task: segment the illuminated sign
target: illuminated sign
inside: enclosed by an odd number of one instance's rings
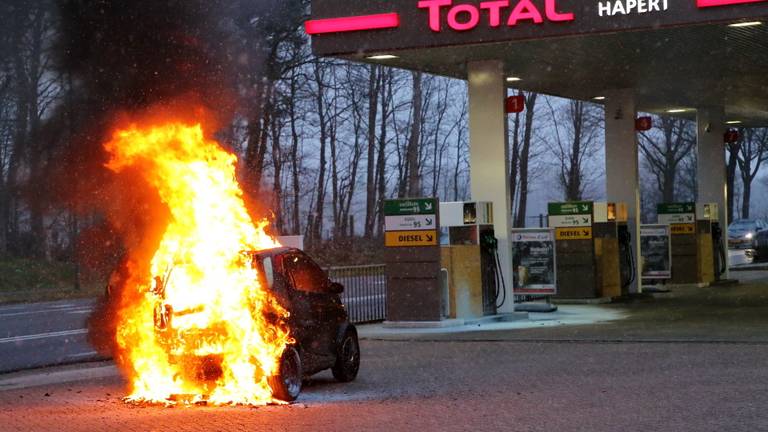
[[[385,233],[385,246],[390,247],[414,247],[437,246],[439,237],[436,230],[425,230],[423,231],[393,231]]]
[[[424,0],[418,2],[418,8],[428,10],[429,24],[430,29],[435,32],[442,32],[443,10],[447,11],[446,20],[449,28],[456,31],[467,31],[478,27],[483,20],[489,27],[496,28],[504,25],[513,27],[524,21],[540,24],[544,22],[544,18],[552,22],[573,21],[575,18],[573,13],[558,13],[557,0],[545,0],[544,15],[539,8],[530,0],[520,0],[512,7],[509,0],[482,1],[479,5],[464,3],[453,6],[453,0]]]
[[[556,229],[556,239],[561,241],[576,240],[591,240],[593,237],[592,227],[583,227],[581,228],[560,228]]]
[[[305,28],[307,34],[312,35],[371,30],[387,29],[400,27],[400,19],[399,14],[395,13],[358,16],[314,20],[306,21]]]
[[[652,118],[647,116],[643,116],[636,119],[636,130],[639,131],[647,131],[651,129],[652,129],[653,124],[652,122]]]
[[[522,113],[525,109],[525,99],[523,95],[518,95],[514,96],[509,96],[505,101],[505,110],[507,114],[516,113]]]
[[[669,0],[608,0],[598,2],[598,12],[600,17],[607,16],[638,14],[666,11],[669,7]]]
[[[690,235],[695,234],[695,224],[671,224],[671,231],[673,235]]]
[[[768,0],[697,0],[697,6],[700,8],[723,6],[735,5],[753,3],[757,3],[764,2],[768,1]]]
[[[768,0],[498,0],[311,0],[312,19],[305,24],[308,34],[315,36],[312,41],[315,54],[323,56],[367,56],[371,54],[417,49],[450,48],[471,45],[487,44],[633,31],[649,31],[686,26],[731,24],[748,20],[754,21],[768,19]]]

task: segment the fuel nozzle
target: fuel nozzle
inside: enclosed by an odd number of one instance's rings
[[[498,250],[498,241],[496,237],[491,233],[487,232],[482,234],[481,241],[481,246],[486,249],[491,250]]]

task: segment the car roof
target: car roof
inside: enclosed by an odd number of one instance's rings
[[[253,255],[261,257],[266,257],[270,256],[272,257],[285,254],[291,252],[302,252],[298,249],[289,247],[282,246],[274,248],[261,250],[257,251],[252,251]]]

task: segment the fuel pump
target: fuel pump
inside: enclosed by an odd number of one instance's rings
[[[440,206],[441,234],[441,266],[447,271],[450,318],[474,318],[496,314],[498,309],[506,302],[506,286],[501,270],[501,264],[493,222],[493,205],[489,202],[442,202]]]
[[[609,203],[609,210],[612,206],[613,215],[617,225],[617,235],[619,247],[621,286],[621,291],[622,295],[628,294],[630,287],[637,277],[637,265],[632,245],[632,236],[630,228],[628,224],[628,211],[625,203]]]
[[[558,292],[557,298],[563,299],[610,298],[619,297],[631,285],[636,273],[627,220],[626,205],[602,202],[549,203],[549,226],[555,228]]]
[[[713,222],[717,222],[718,214],[717,204],[690,203],[663,203],[658,205],[658,223],[670,225],[672,257],[672,277],[669,283],[674,284],[705,286],[714,281],[716,272],[721,266],[718,261],[724,261],[723,256],[715,246],[713,239],[715,235],[714,229],[718,229],[719,225],[713,226]]]
[[[486,228],[481,234],[481,262],[484,267],[483,272],[483,284],[488,286],[488,294],[485,298],[488,302],[492,301],[493,305],[487,304],[483,308],[498,310],[506,303],[506,285],[501,268],[501,264],[498,251],[498,241],[493,230]]]
[[[715,203],[698,204],[697,213],[701,214],[700,220],[710,223],[713,261],[714,281],[720,281],[727,269],[727,259],[724,245],[723,232],[719,219],[719,206]]]

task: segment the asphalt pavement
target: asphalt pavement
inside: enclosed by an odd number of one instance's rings
[[[86,320],[92,311],[95,303],[93,300],[73,300],[42,303],[9,305],[0,306],[0,372],[82,361],[98,358],[97,354],[87,342]]]
[[[95,306],[95,300],[72,300],[29,304],[0,305],[0,373],[32,368],[97,360],[102,358],[87,341],[87,319]],[[360,289],[354,292],[345,293],[344,300],[349,307],[355,308],[354,319],[371,320],[384,315],[385,287],[369,283],[370,288]]]
[[[336,383],[326,371],[308,381],[297,403],[285,406],[252,407],[175,407],[124,404],[125,383],[109,362],[0,375],[0,431],[182,430],[393,431],[639,431],[768,431],[768,367],[768,272],[747,272],[749,284],[678,289],[671,293],[623,304],[595,306],[627,315],[616,321],[574,326],[544,326],[532,329],[440,335],[409,335],[399,340],[362,340],[362,367],[357,381],[347,384]],[[65,309],[74,312],[77,305],[60,304],[39,309],[43,317]],[[1,308],[0,316],[35,310]]]
[[[275,430],[286,431],[583,431],[596,432],[665,431],[728,432],[765,430],[768,423],[768,372],[765,367],[768,346],[763,344],[576,343],[457,341],[362,341],[362,367],[357,381],[346,384],[337,383],[325,372],[309,381],[296,404],[264,407],[175,407],[128,405],[120,399],[126,393],[124,382],[105,365],[94,366],[81,373],[90,377],[79,381],[1,390],[8,381],[0,381],[0,431],[98,430],[139,431],[159,430],[216,431]]]
[[[751,264],[754,262],[753,258],[747,255],[745,249],[729,249],[729,262],[732,267],[737,266],[735,267]]]

